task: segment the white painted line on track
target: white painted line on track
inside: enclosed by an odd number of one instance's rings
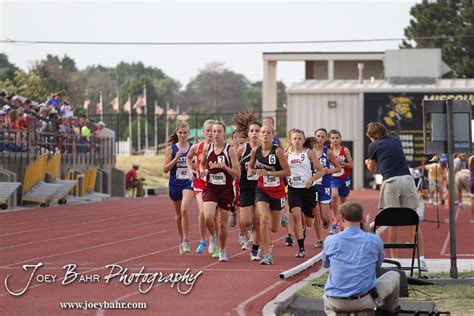
[[[68,235],[55,238],[39,240],[21,244],[14,245],[3,247],[0,248],[0,250],[9,249],[24,246],[47,242],[52,241],[62,240],[64,239],[82,236],[94,233],[98,233],[110,230],[117,229],[135,227],[156,223],[169,220],[170,219],[174,218],[174,216],[171,217],[163,218],[159,220],[143,222],[136,224],[130,225],[130,224],[119,226],[114,227],[110,227],[103,229],[101,229]]]
[[[89,224],[94,223],[105,222],[107,221],[120,219],[139,215],[141,214],[129,214],[125,215],[112,217],[109,217],[97,220],[91,220],[86,222],[78,223],[70,223],[66,225],[52,226],[41,228],[29,230],[15,232],[13,233],[8,233],[0,235],[0,237],[12,236],[15,235],[34,232],[47,231],[51,231],[52,229],[68,227],[69,229],[72,225],[77,226]],[[144,213],[141,215],[157,213],[155,212],[157,211],[151,211],[149,212]]]
[[[18,225],[31,224],[37,223],[54,221],[74,218],[77,217],[83,217],[89,215],[96,215],[92,212],[97,212],[91,209],[80,213],[74,210],[63,210],[62,212],[68,215],[57,214],[59,215],[47,214],[52,216],[47,218],[43,217],[40,219],[26,221],[22,222],[2,223],[0,215],[0,225],[3,227],[13,226],[17,227]],[[127,206],[119,209],[109,209],[101,210],[100,213],[102,215],[106,215],[110,213],[116,213],[120,212],[127,211]],[[136,215],[140,215],[143,213],[137,212]],[[166,210],[172,210],[170,208]],[[75,212],[72,215],[71,212]]]
[[[448,229],[448,232],[442,248],[440,255],[448,255],[450,254],[446,254],[446,249],[447,249],[450,237],[450,232]],[[456,207],[455,222],[456,224],[459,214],[459,209],[457,208]]]

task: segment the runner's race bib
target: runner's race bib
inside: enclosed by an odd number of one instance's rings
[[[279,177],[271,176],[263,176],[263,186],[266,187],[276,187],[280,186],[280,179]]]
[[[226,185],[226,177],[224,173],[222,172],[215,174],[210,174],[210,178],[209,182],[215,185]]]
[[[289,181],[290,185],[294,187],[295,186],[299,186],[304,185],[305,187],[305,182],[302,178],[301,176],[291,176],[289,179]]]
[[[247,175],[247,180],[252,181],[257,181],[258,179],[257,171],[254,169],[253,174],[254,175],[250,177],[248,176]]]
[[[187,168],[177,168],[176,173],[176,178],[180,180],[187,180],[189,179],[188,170]]]

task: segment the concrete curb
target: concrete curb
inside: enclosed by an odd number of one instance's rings
[[[262,311],[263,315],[276,315],[284,311],[294,300],[294,294],[305,286],[314,279],[316,279],[329,270],[323,268],[318,271],[311,274],[307,277],[299,282],[291,286],[282,292],[274,299],[269,302],[264,306]],[[450,269],[450,259],[426,259],[429,269],[429,273],[436,273],[445,272],[449,273]],[[474,259],[457,259],[457,266],[458,272],[465,272],[474,271]],[[398,259],[403,266],[411,263],[411,259]]]

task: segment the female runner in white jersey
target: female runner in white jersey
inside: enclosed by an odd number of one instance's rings
[[[206,177],[206,186],[203,193],[204,216],[205,216],[207,228],[211,234],[211,237],[208,252],[214,253],[217,241],[219,242],[219,259],[221,262],[228,261],[226,246],[228,227],[228,221],[229,213],[234,199],[233,178],[240,176],[240,170],[235,149],[226,143],[226,127],[224,123],[218,121],[213,126],[213,141],[208,148],[203,150],[200,166],[202,172]],[[217,208],[218,213],[219,239],[217,236],[214,220]]]
[[[247,174],[250,178],[254,176],[254,169],[259,177],[256,190],[256,210],[260,217],[261,249],[262,247],[263,258],[259,264],[268,265],[273,264],[273,260],[270,251],[271,232],[276,233],[280,227],[281,215],[281,211],[286,203],[285,198],[285,186],[283,178],[291,174],[290,170],[282,149],[272,143],[274,136],[274,131],[272,127],[268,125],[263,125],[260,131],[260,137],[261,145],[252,151]]]
[[[186,158],[186,164],[188,169],[188,173],[192,182],[194,194],[198,206],[199,212],[198,223],[200,236],[201,240],[196,250],[196,253],[202,253],[206,246],[206,231],[207,229],[204,217],[202,194],[206,183],[202,178],[200,168],[200,161],[203,149],[209,147],[213,140],[212,127],[216,120],[206,120],[203,125],[202,129],[204,136],[204,140],[192,146]],[[194,161],[194,167],[193,164],[193,159]]]
[[[315,189],[313,182],[322,177],[326,172],[321,165],[312,148],[312,137],[306,139],[303,130],[296,129],[292,131],[290,136],[292,145],[292,149],[287,155],[287,160],[292,174],[288,178],[288,200],[290,211],[294,221],[294,230],[299,248],[296,257],[301,258],[305,257],[304,234],[305,227],[310,228],[314,222],[314,218],[313,209],[316,203],[315,198]]]

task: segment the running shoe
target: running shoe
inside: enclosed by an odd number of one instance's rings
[[[249,240],[245,241],[242,245],[241,249],[243,250],[247,250],[250,249],[251,245],[252,247],[252,240]]]
[[[323,248],[323,240],[317,240],[315,244],[314,243],[314,248]]]
[[[226,250],[225,249],[219,252],[219,261],[222,262],[227,262],[228,260],[228,258]]]
[[[305,256],[305,252],[304,250],[300,250],[296,255],[297,258],[304,258]]]
[[[219,258],[220,256],[219,246],[218,248],[216,245],[214,253],[212,254],[212,258]]]
[[[262,257],[264,258],[260,261],[260,265],[272,265],[273,263],[272,256],[270,254],[266,254]]]
[[[214,235],[210,237],[209,241],[208,252],[209,254],[213,254],[214,253],[216,248],[217,248],[217,235]]]
[[[287,218],[286,214],[282,213],[281,216],[281,226],[285,228],[288,226],[288,216]]]
[[[189,253],[191,251],[189,245],[187,241],[183,241],[181,245],[182,253],[183,254]]]
[[[423,272],[428,272],[429,270],[426,262],[425,259],[420,259],[420,270]]]
[[[236,226],[236,213],[234,212],[232,212],[228,220],[229,226],[233,228],[234,227]]]
[[[292,234],[288,234],[288,235],[285,241],[286,242],[286,246],[288,247],[292,247],[294,244],[293,237],[292,239]]]
[[[250,253],[250,257],[251,261],[260,261],[261,259],[261,257],[259,255],[259,251],[253,251],[253,249]]]
[[[239,240],[239,244],[242,245],[246,242],[245,237],[240,233],[238,238]]]
[[[323,221],[322,227],[324,228],[322,229],[328,229],[329,227],[329,221]]]
[[[201,240],[201,241],[196,249],[196,253],[197,253],[201,254],[204,250],[206,246],[206,242],[205,240]]]
[[[338,220],[334,219],[333,220],[333,221],[331,225],[330,232],[328,233],[332,234],[336,234],[337,232],[338,224]]]
[[[179,247],[179,253],[180,255],[184,255],[185,254],[183,250],[182,243],[183,242],[180,242]]]

